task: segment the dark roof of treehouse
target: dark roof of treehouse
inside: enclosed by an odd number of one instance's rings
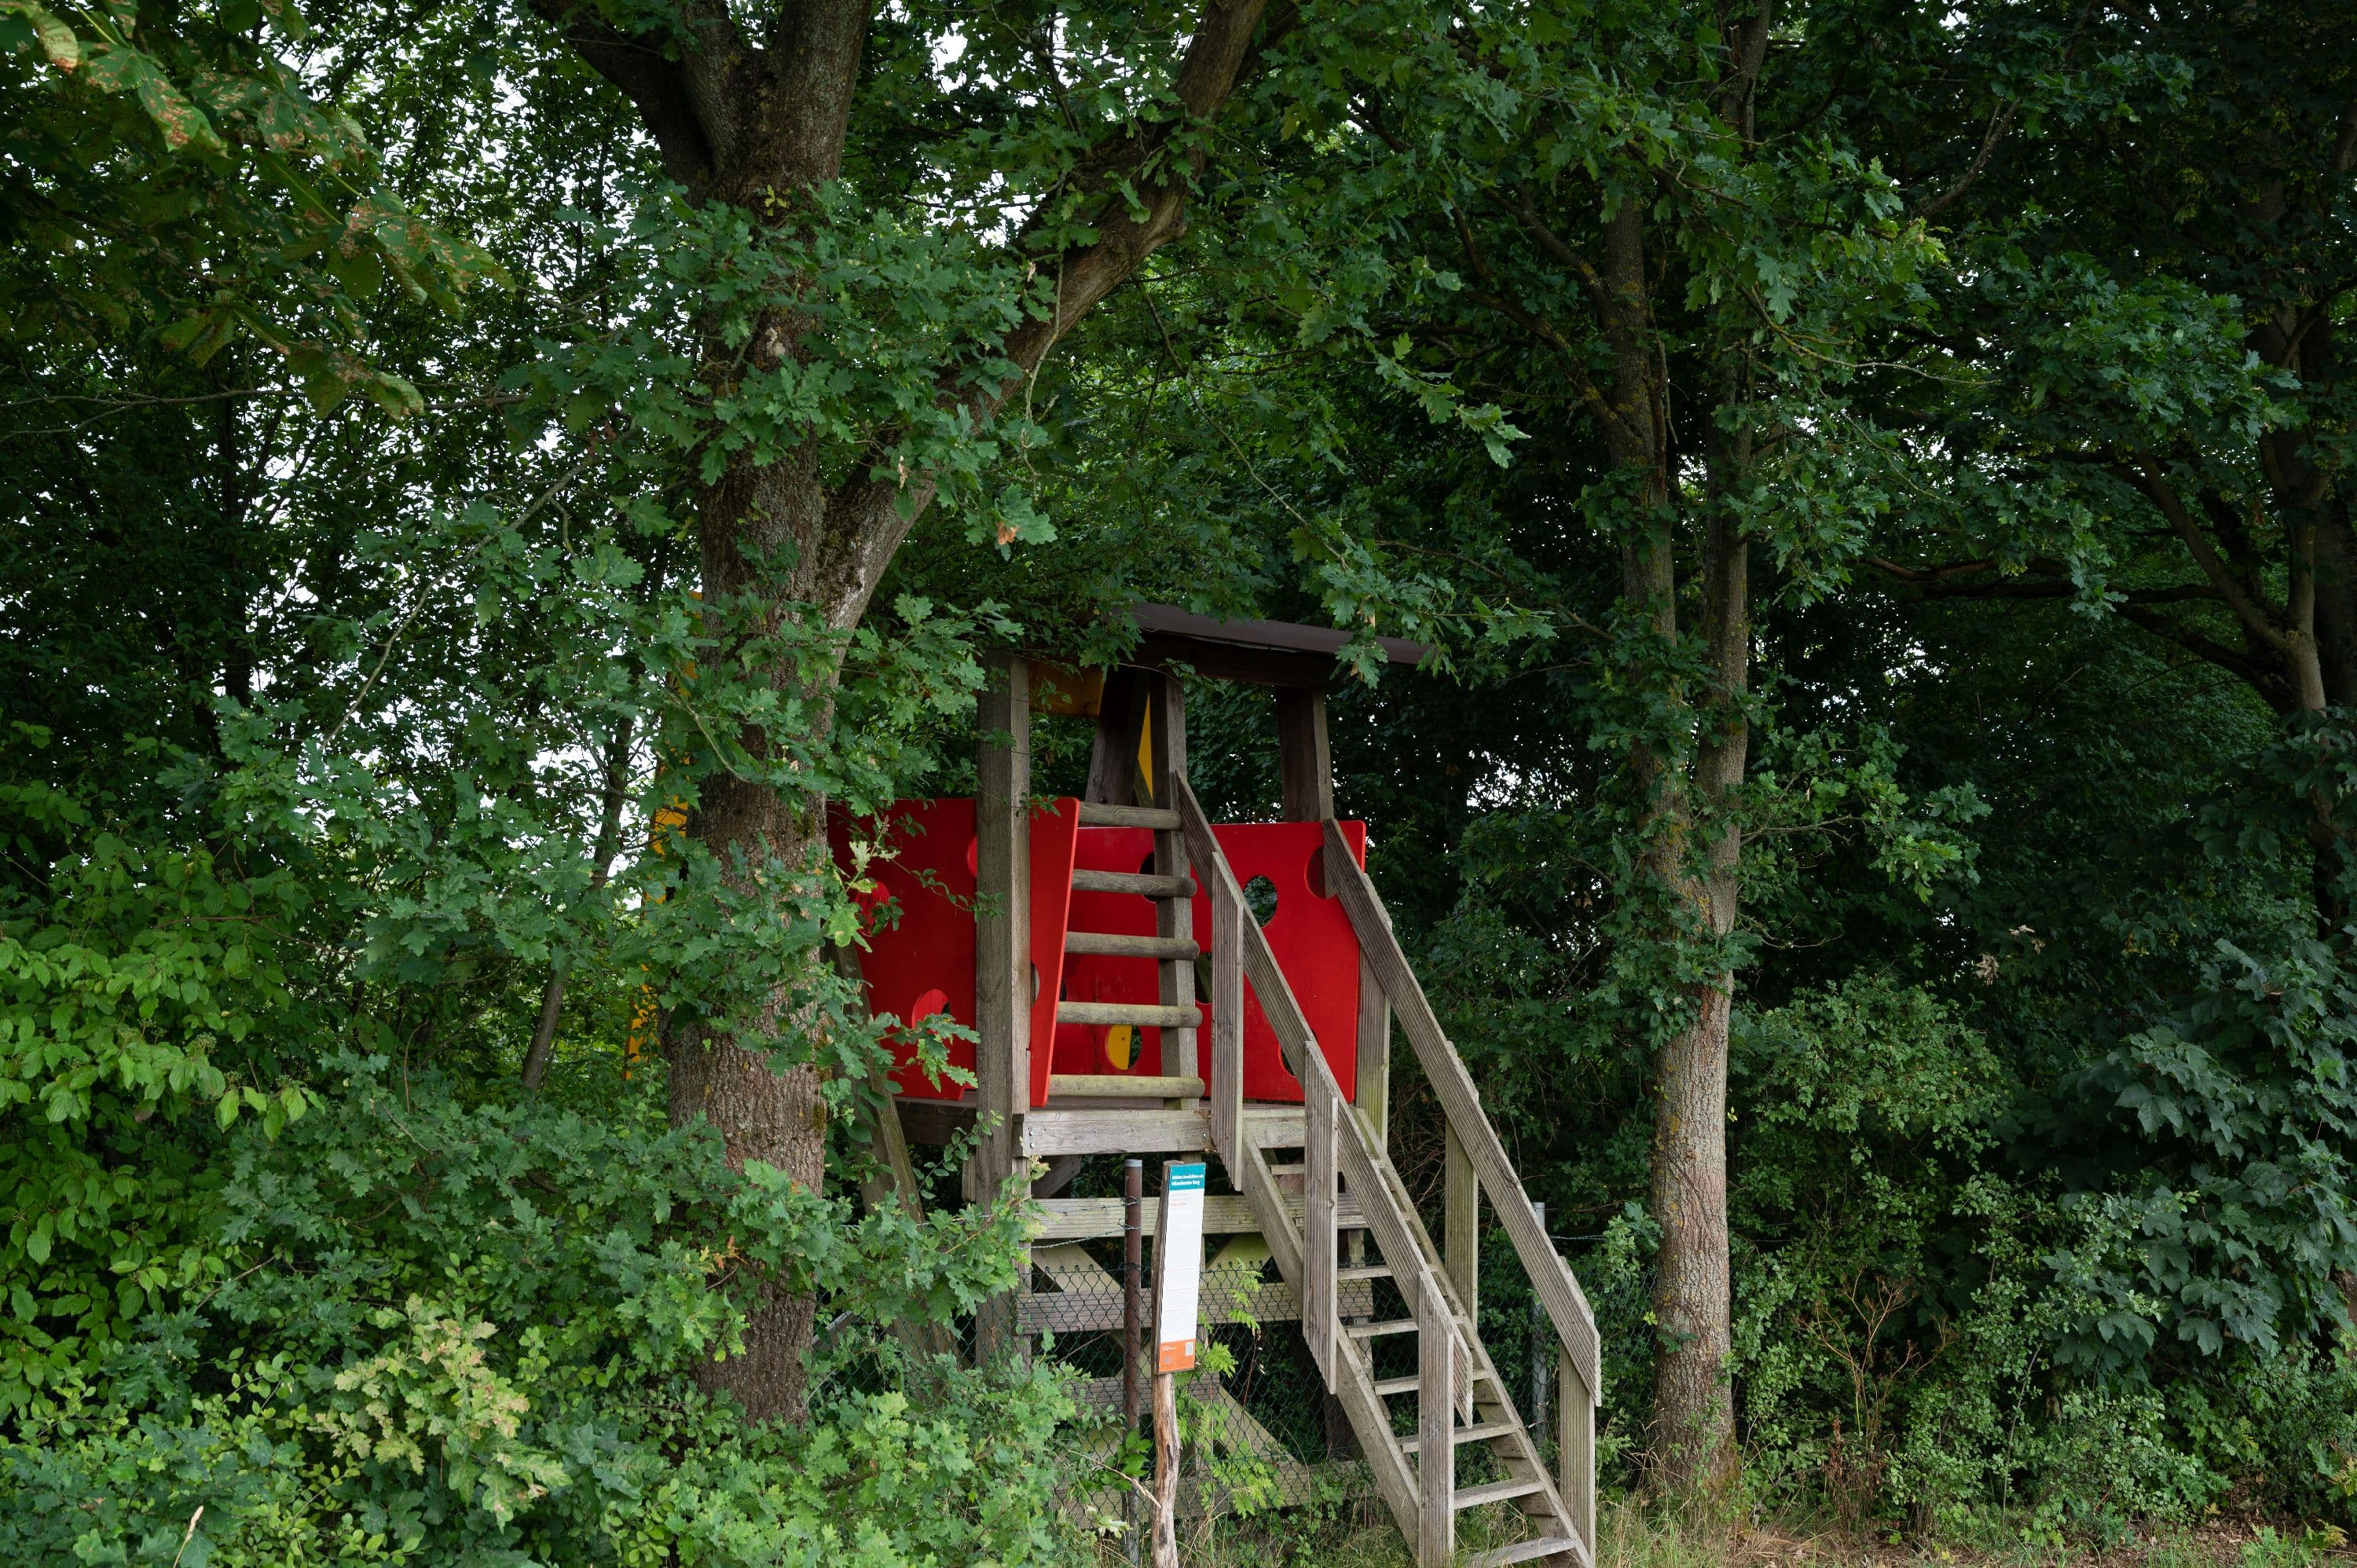
[[[1270,620],[1229,620],[1198,615],[1169,605],[1140,604],[1125,612],[1142,634],[1129,662],[1145,665],[1185,664],[1207,677],[1275,685],[1323,687],[1331,683],[1340,671],[1336,656],[1352,639],[1346,630]],[[1422,644],[1395,638],[1377,638],[1376,642],[1389,664],[1412,667],[1421,663],[1428,651]]]

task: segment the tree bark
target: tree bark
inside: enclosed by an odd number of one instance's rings
[[[628,36],[573,0],[532,0],[584,61],[630,98],[656,143],[667,174],[699,200],[726,203],[773,231],[802,220],[812,189],[841,171],[872,7],[866,0],[792,0],[755,42],[716,0],[690,0],[663,38]],[[813,618],[813,632],[841,633],[856,627],[893,556],[937,490],[931,475],[856,476],[829,489],[816,439],[774,461],[737,456],[696,499],[704,614],[717,669],[796,618]],[[1177,116],[1120,127],[1082,164],[1089,188],[1103,192],[1089,242],[1030,260],[1059,281],[1049,312],[1016,327],[1002,346],[1017,376],[977,393],[943,387],[942,399],[985,423],[1082,317],[1181,230],[1188,193],[1205,159],[1199,142],[1172,156],[1171,136],[1218,113],[1251,59],[1265,0],[1207,0],[1173,82]],[[790,1030],[803,989],[791,977],[746,1015],[715,1023],[676,1008],[663,1043],[673,1124],[706,1120],[718,1131],[733,1168],[759,1161],[813,1191],[824,1187],[825,1111],[814,1066],[771,1069],[766,1044]],[[727,893],[748,902],[790,898],[827,874],[823,803],[723,769],[702,780],[686,831],[716,860]],[[754,1420],[801,1420],[815,1302],[765,1283],[747,1320],[745,1353],[703,1369],[705,1387],[735,1396]],[[741,349],[705,333],[703,377],[721,398],[746,374],[773,371],[800,353],[806,327],[788,297],[769,309]],[[832,725],[834,677],[774,666],[752,676],[800,699],[808,724],[822,732]],[[750,729],[737,739],[754,759],[769,760],[776,741]]]

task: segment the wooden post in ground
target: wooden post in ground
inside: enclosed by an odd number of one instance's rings
[[[989,656],[989,683],[981,698],[976,814],[976,1070],[978,1107],[989,1126],[966,1166],[969,1200],[993,1202],[1021,1160],[1021,1123],[1029,1108],[1028,1036],[1033,972],[1029,951],[1028,869],[1029,725],[1028,665],[1022,655],[1003,651]],[[1017,1350],[1015,1303],[1011,1296],[986,1305],[976,1323],[984,1357]],[[1028,1293],[1027,1253],[1014,1294]]]
[[[1175,1526],[1178,1477],[1178,1447],[1174,1374],[1159,1373],[1154,1379],[1153,1418],[1155,1462],[1155,1503],[1151,1555],[1152,1568],[1180,1568],[1177,1549]]]

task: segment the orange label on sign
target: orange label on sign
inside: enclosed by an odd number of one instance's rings
[[[1195,1340],[1191,1339],[1162,1342],[1157,1346],[1157,1374],[1167,1374],[1193,1369],[1196,1365]]]

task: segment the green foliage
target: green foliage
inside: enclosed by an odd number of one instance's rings
[[[851,1562],[1043,1561],[1055,1549],[1039,1455],[1069,1406],[1047,1370],[1001,1375],[912,1363],[894,1327],[953,1316],[1009,1283],[1024,1222],[1014,1204],[913,1222],[895,1205],[866,1213],[724,1163],[708,1130],[670,1132],[645,1091],[595,1118],[547,1106],[467,1105],[438,1078],[393,1078],[383,1058],[345,1058],[319,1111],[278,1134],[242,1129],[229,1148],[214,1241],[235,1268],[178,1311],[151,1315],[94,1380],[65,1380],[0,1457],[9,1554],[22,1560],[142,1560],[188,1537],[221,1562],[262,1563],[350,1554],[354,1561]],[[694,1363],[740,1350],[738,1297],[765,1282],[819,1289],[831,1305],[813,1423],[798,1433],[751,1428],[694,1389]],[[913,1410],[900,1380],[920,1370],[933,1396]]]

